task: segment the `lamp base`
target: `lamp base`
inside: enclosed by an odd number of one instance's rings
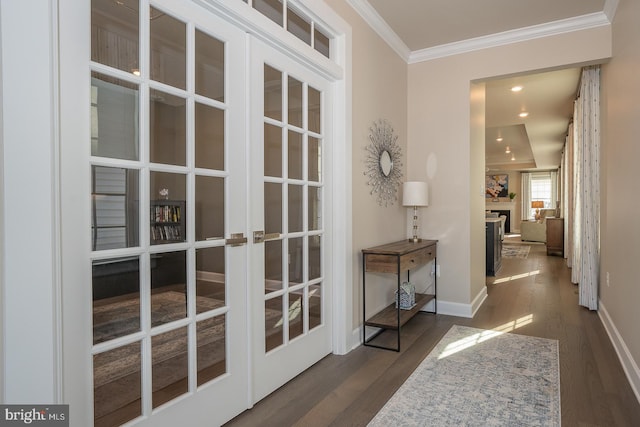
[[[413,237],[414,238],[410,238],[409,237],[408,242],[413,243],[423,242],[421,238]]]

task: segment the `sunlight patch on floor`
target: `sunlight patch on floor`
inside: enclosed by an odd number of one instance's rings
[[[480,333],[476,333],[448,345],[438,357],[438,359],[443,359],[451,355],[498,336],[529,324],[533,323],[533,314],[530,314],[496,327],[491,330],[487,330]]]
[[[494,331],[509,332],[532,323],[533,323],[533,313],[528,315],[520,318],[506,323],[502,325],[493,328]]]
[[[532,271],[516,275],[504,277],[504,278],[497,279],[492,282],[492,284],[496,284],[524,278],[527,277],[534,276],[538,274],[540,274],[540,270],[534,270]]]

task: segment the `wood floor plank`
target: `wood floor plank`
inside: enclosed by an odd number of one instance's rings
[[[361,346],[344,356],[330,355],[228,423],[228,426],[299,426],[304,427],[327,426],[365,426],[437,343],[450,327],[455,324],[485,329],[501,328],[519,334],[559,340],[562,426],[640,426],[640,405],[628,382],[618,358],[597,314],[578,305],[577,286],[570,282],[570,271],[562,257],[546,256],[545,245],[532,245],[527,259],[503,258],[502,267],[495,277],[486,277],[488,297],[473,319],[427,314],[415,317],[402,328],[402,352],[396,352]],[[382,337],[395,344],[394,337]]]

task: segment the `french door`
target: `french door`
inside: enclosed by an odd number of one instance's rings
[[[248,337],[246,285],[247,234],[246,93],[245,33],[188,2],[92,0],[91,7],[91,194],[92,347],[93,421],[96,426],[111,426],[135,420],[142,425],[175,426],[187,421],[193,425],[210,425],[224,422],[248,407]]]
[[[331,206],[328,195],[329,169],[327,163],[331,122],[325,111],[331,100],[330,86],[326,80],[256,39],[251,39],[251,50],[251,159],[251,222],[257,233],[251,248],[252,266],[251,272],[253,389],[254,402],[259,400],[314,363],[331,351],[331,287],[328,280],[330,265],[326,252],[330,244],[328,229]]]
[[[66,137],[61,148],[63,229],[78,228],[78,234],[65,234],[63,268],[70,279],[63,284],[65,343],[65,393],[73,403],[77,425],[113,426],[128,423],[151,426],[218,425],[232,418],[331,351],[331,266],[326,251],[331,245],[330,142],[331,122],[326,111],[331,104],[331,85],[316,73],[192,2],[169,0],[93,0],[88,4],[80,0],[61,8],[61,130]]]

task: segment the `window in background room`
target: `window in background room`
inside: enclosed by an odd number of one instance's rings
[[[546,174],[534,175],[532,173],[530,184],[531,201],[543,201],[545,209],[555,208],[552,202],[552,178],[550,173],[544,173]],[[535,209],[530,207],[529,217],[535,217]]]

